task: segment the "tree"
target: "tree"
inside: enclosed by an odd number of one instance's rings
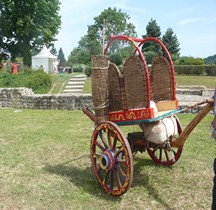
[[[205,63],[204,59],[200,58],[196,58],[189,56],[182,56],[184,57],[180,57],[179,60],[178,60],[174,63],[177,65],[204,65]]]
[[[58,13],[60,9],[60,4],[59,0],[51,0],[47,1],[41,0],[33,1],[35,0],[0,0],[0,37],[3,37],[2,48],[6,48],[11,54],[13,59],[18,56],[23,57],[24,64],[30,66],[31,64],[31,50],[35,48],[38,49],[42,47],[45,43],[47,46],[55,40],[55,36],[58,32],[61,22],[60,17]]]
[[[173,61],[174,61],[178,59],[180,54],[179,52],[180,50],[179,45],[180,45],[176,35],[175,33],[174,35],[174,31],[170,28],[169,27],[163,36],[162,39],[163,44],[165,45],[171,56]]]
[[[109,8],[103,11],[100,15],[94,18],[95,23],[94,24],[89,26],[88,29],[88,42],[90,46],[90,49],[95,49],[95,46],[97,46],[97,51],[99,46],[100,52],[102,52],[103,38],[104,38],[104,45],[106,45],[108,41],[111,34],[116,35],[123,34],[129,36],[136,36],[135,27],[132,23],[128,22],[130,18],[128,14],[124,13],[120,10]],[[123,47],[120,43],[116,43],[110,47],[110,53],[113,52],[117,49]],[[91,52],[91,54],[95,54],[97,52]],[[97,54],[99,53],[98,51]],[[104,37],[103,36],[104,33]]]
[[[64,66],[66,62],[66,61],[62,48],[60,48],[58,53],[58,57],[57,57],[60,62],[59,64],[60,66]]]
[[[159,44],[151,41],[144,43],[142,47],[142,51],[145,56],[147,63],[152,63],[153,58],[157,55],[162,53],[161,48]],[[151,19],[147,25],[146,28],[146,34],[142,36],[144,37],[142,38],[153,37],[160,39],[161,35],[161,30],[156,21],[151,18]]]
[[[123,34],[131,37],[136,36],[135,27],[132,23],[129,22],[130,17],[125,13],[120,10],[109,8],[103,11],[100,15],[94,18],[95,24],[88,26],[88,30],[86,35],[82,37],[79,43],[78,48],[73,49],[68,59],[69,63],[75,64],[77,62],[89,65],[90,61],[92,55],[97,55],[102,54],[103,38],[104,33],[104,47],[107,43],[111,34],[116,35]],[[118,42],[114,42],[110,48],[109,54],[116,53],[117,49],[120,50],[125,47],[130,46],[127,44]],[[125,56],[121,56],[122,59]]]
[[[50,53],[56,56],[57,56],[57,51],[55,47],[53,46],[55,45],[53,45],[50,51]]]
[[[72,52],[70,54],[68,58],[68,63],[71,67],[72,66],[75,64],[83,64],[88,65],[90,61],[91,57],[87,48],[74,48]]]

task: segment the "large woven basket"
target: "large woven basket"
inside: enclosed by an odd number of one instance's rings
[[[153,60],[151,70],[151,86],[152,94],[151,96],[152,100],[156,102],[161,101],[166,101],[173,100],[173,97],[172,92],[174,87],[173,86],[173,81],[171,69],[171,65],[170,64],[166,58],[162,56],[158,56]]]
[[[123,108],[123,103],[121,99],[123,93],[121,91],[121,86],[120,81],[122,77],[120,72],[118,68],[114,63],[110,63],[108,71],[109,71],[109,111],[115,111],[122,110]]]
[[[139,57],[134,56],[130,56],[126,61],[123,69],[122,74],[125,80],[125,88],[127,101],[127,105],[129,109],[142,108],[147,106],[147,84],[146,77],[144,69],[144,65],[142,61]]]
[[[95,110],[95,124],[97,125],[101,122],[107,120],[108,120],[109,104],[108,82],[108,70],[109,62],[108,57],[104,56],[92,56],[92,97],[93,103]]]

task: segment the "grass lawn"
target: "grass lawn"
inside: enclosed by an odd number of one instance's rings
[[[57,209],[87,209],[91,210],[108,209],[137,209],[162,209],[166,210],[177,209],[210,209],[211,203],[211,194],[213,173],[212,166],[215,155],[215,142],[210,137],[209,125],[213,117],[211,114],[205,117],[192,133],[186,141],[183,153],[181,157],[177,163],[170,167],[165,167],[154,164],[146,152],[137,154],[134,159],[134,176],[132,185],[126,194],[119,198],[114,198],[105,193],[97,183],[92,170],[90,160],[90,141],[93,128],[93,123],[80,111],[36,110],[26,110],[0,109],[1,120],[0,125],[0,209]],[[194,116],[193,114],[180,114],[179,118],[184,127],[191,121]],[[137,126],[128,126],[126,127],[121,127],[124,133],[138,130]]]
[[[206,86],[206,88],[214,89],[216,86],[216,77],[214,76],[185,76],[180,75],[176,76],[176,78],[177,86],[184,85],[191,85],[204,86],[202,85]]]
[[[176,78],[177,86],[185,85],[189,85],[206,86],[206,88],[214,89],[216,86],[216,77],[212,76],[187,76],[177,75]],[[91,93],[91,77],[88,77],[86,80],[85,85],[83,91],[85,93]]]

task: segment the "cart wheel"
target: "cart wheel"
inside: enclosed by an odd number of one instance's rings
[[[179,148],[170,147],[169,143],[167,144],[167,148],[166,146],[162,146],[157,144],[153,144],[149,142],[146,147],[148,153],[154,162],[155,162],[162,165],[171,165],[175,164],[180,157],[183,149],[183,145]],[[180,135],[182,132],[182,127],[178,118],[175,116],[177,122],[178,134]]]
[[[91,159],[93,170],[97,180],[101,186],[105,191],[113,196],[120,196],[126,192],[129,188],[132,182],[133,176],[133,160],[131,150],[127,139],[123,133],[115,123],[109,121],[105,121],[98,125],[94,130],[92,135],[91,146]]]

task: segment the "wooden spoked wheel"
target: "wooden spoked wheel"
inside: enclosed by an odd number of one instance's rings
[[[133,160],[131,150],[127,139],[123,133],[115,123],[109,121],[105,121],[98,125],[94,130],[92,135],[91,146],[91,160],[94,173],[96,178],[100,185],[105,191],[113,196],[120,196],[126,192],[129,188],[132,182],[133,176]]]
[[[149,142],[146,147],[148,153],[152,160],[158,164],[165,165],[171,165],[175,164],[180,157],[183,150],[183,144],[180,148],[170,147],[169,143],[166,145],[161,145],[153,144]],[[175,116],[177,122],[178,134],[180,135],[182,132],[182,127],[178,118]]]

